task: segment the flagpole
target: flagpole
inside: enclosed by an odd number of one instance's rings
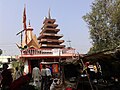
[[[24,5],[23,18],[23,30],[22,30],[15,35],[17,35],[21,34],[21,56],[22,54],[22,48],[23,44],[22,46],[23,37],[23,33],[21,33],[25,31],[25,33],[26,37],[25,35],[26,41],[25,40],[27,46],[27,35],[26,22],[26,6]]]

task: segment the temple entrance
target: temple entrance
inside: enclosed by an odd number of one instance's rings
[[[31,72],[33,68],[36,67],[40,68],[39,65],[40,61],[38,60],[31,60]]]
[[[78,77],[79,74],[78,70],[79,66],[72,64],[66,64],[68,65],[64,65],[64,69],[65,79],[70,80],[71,78]]]

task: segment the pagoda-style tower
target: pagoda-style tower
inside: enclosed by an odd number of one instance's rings
[[[40,48],[48,48],[52,49],[57,48],[64,48],[65,46],[66,45],[61,45],[64,41],[65,40],[61,40],[59,39],[63,37],[63,35],[59,35],[58,33],[60,30],[61,29],[57,29],[58,25],[59,24],[55,24],[56,20],[51,18],[50,14],[50,10],[49,9],[48,18],[46,17],[43,23],[43,27],[41,29],[43,30],[40,32],[40,36],[38,38],[40,46]]]

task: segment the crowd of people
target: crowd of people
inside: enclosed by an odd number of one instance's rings
[[[1,82],[0,84],[1,90],[23,90],[20,88],[22,88],[27,85],[29,85],[26,87],[30,86],[31,81],[33,81],[32,84],[32,86],[37,87],[41,88],[39,89],[42,90],[50,90],[50,87],[52,83],[51,77],[52,79],[52,70],[50,66],[48,65],[42,65],[42,69],[40,71],[39,67],[36,67],[36,65],[33,69],[31,75],[29,72],[27,75],[23,75],[23,74],[19,69],[17,66],[15,69],[14,78],[12,74],[14,73],[13,72],[11,69],[8,69],[8,64],[6,63],[4,64],[3,65],[3,69],[1,73]],[[29,90],[33,90],[35,89],[31,89]]]
[[[33,82],[34,80],[34,85],[39,86],[40,85],[41,87],[41,90],[49,90],[50,89],[51,81],[50,82],[52,75],[52,71],[51,73],[50,66],[48,65],[43,65],[41,71],[40,71],[38,67],[34,67],[32,72]],[[41,81],[41,86],[40,84],[39,81]]]
[[[1,81],[0,86],[1,90],[23,90],[21,88],[25,86],[26,84],[27,86],[31,78],[31,75],[30,74],[24,75],[23,75],[17,66],[15,69],[15,74],[13,69],[11,69],[7,68],[9,67],[7,63],[4,63],[3,65],[3,69],[1,73]],[[14,76],[13,74],[14,72]]]

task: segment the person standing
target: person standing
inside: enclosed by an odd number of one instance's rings
[[[46,85],[47,90],[49,90],[51,84],[50,80],[52,76],[51,72],[50,67],[49,65],[46,65],[46,81],[47,87]]]
[[[47,90],[46,85],[47,81],[46,83],[46,67],[47,66],[43,65],[41,71],[41,78],[42,76],[41,83],[41,90]]]
[[[97,78],[98,80],[102,78],[102,73],[101,66],[98,61],[97,63],[96,61],[97,73]]]
[[[1,86],[2,86],[1,90],[9,90],[9,88],[13,80],[12,73],[10,69],[8,69],[8,65],[9,64],[5,63],[3,65],[3,70],[1,74],[2,76]]]
[[[38,87],[39,87],[40,83],[40,77],[41,77],[39,68],[38,67],[34,67],[32,71],[32,76],[34,83],[33,84]]]

